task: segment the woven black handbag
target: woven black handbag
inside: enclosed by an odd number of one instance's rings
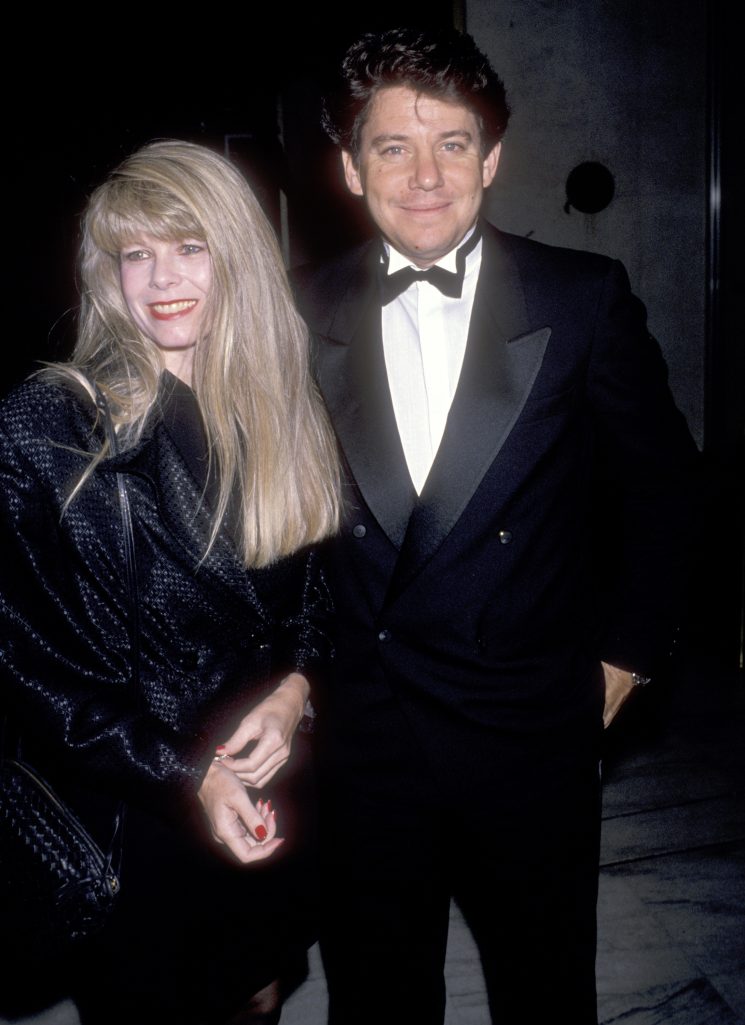
[[[103,852],[76,816],[32,767],[14,759],[3,759],[0,768],[0,881],[3,911],[14,925],[14,931],[43,940],[75,940],[96,932],[112,911],[120,885],[115,863],[119,860],[121,823],[117,816],[116,837],[108,852]]]
[[[33,937],[35,942],[69,942],[91,935],[101,928],[112,911],[120,888],[119,873],[125,805],[120,804],[113,827],[111,842],[107,851],[101,849],[75,814],[58,796],[46,780],[26,762],[5,750],[0,763],[0,911],[6,936]],[[132,678],[135,694],[139,695],[139,632],[134,541],[128,497],[123,475],[116,473],[124,537],[124,546],[130,606],[130,631]],[[117,454],[116,438],[107,405],[102,395],[97,392],[97,405],[105,424],[111,453]]]

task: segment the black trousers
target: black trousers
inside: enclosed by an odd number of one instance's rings
[[[541,1025],[554,1020],[569,1020],[575,1025],[596,1025],[595,960],[600,801],[597,745],[558,736],[520,741],[493,736],[492,743],[457,756],[459,779],[447,780],[447,769],[437,777],[427,766],[403,716],[391,705],[368,721],[365,730],[377,723],[374,744],[364,744],[362,734],[346,745],[347,759],[324,761],[322,813],[322,951],[329,989],[330,1025],[442,1025],[446,997],[443,977],[450,898],[455,897],[479,947],[493,1023],[504,1025]],[[472,777],[465,782],[461,769],[473,753]]]

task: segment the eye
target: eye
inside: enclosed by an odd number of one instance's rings
[[[443,144],[443,149],[447,152],[461,152],[465,150],[464,144],[459,142],[453,141],[448,141]]]
[[[123,251],[120,257],[122,261],[135,262],[147,259],[150,255],[148,251],[143,249],[134,249],[127,251]]]
[[[184,242],[180,247],[180,252],[184,255],[196,255],[203,252],[207,249],[206,244],[195,242]]]
[[[386,156],[394,156],[392,157],[400,156],[404,151],[403,147],[399,145],[391,145],[386,147],[381,151],[381,155]]]

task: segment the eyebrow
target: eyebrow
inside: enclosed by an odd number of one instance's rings
[[[393,142],[405,142],[409,140],[410,136],[400,133],[381,133],[372,139],[370,143],[370,148],[375,148],[386,143]],[[464,129],[453,129],[440,133],[437,137],[438,141],[442,141],[453,138],[460,138],[467,142],[473,142],[473,137],[471,133]]]

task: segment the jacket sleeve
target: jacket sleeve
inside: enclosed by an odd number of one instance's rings
[[[595,499],[604,506],[596,519],[611,526],[605,531],[602,586],[608,599],[607,627],[599,655],[606,663],[653,676],[670,652],[684,609],[684,597],[689,586],[703,511],[703,485],[700,456],[683,417],[675,405],[667,383],[667,369],[657,343],[647,329],[644,305],[632,295],[626,274],[620,262],[610,264],[599,305],[588,385],[597,443],[598,486]]]
[[[287,669],[294,669],[306,675],[312,683],[333,655],[333,648],[330,636],[330,627],[332,612],[332,603],[322,566],[323,545],[309,549],[300,555],[299,577],[295,590],[297,597],[294,608],[289,608],[282,619],[280,631],[283,660]]]
[[[193,796],[210,759],[206,738],[191,733],[178,733],[148,713],[132,687],[128,599],[117,494],[112,475],[110,487],[95,484],[94,502],[74,499],[63,515],[63,500],[85,466],[86,454],[79,449],[88,436],[63,431],[53,433],[71,444],[52,443],[43,427],[33,426],[33,414],[16,401],[14,417],[6,409],[0,420],[0,677],[4,709],[34,751],[42,752],[44,764],[88,786],[156,808]],[[44,425],[44,411],[35,411]]]

